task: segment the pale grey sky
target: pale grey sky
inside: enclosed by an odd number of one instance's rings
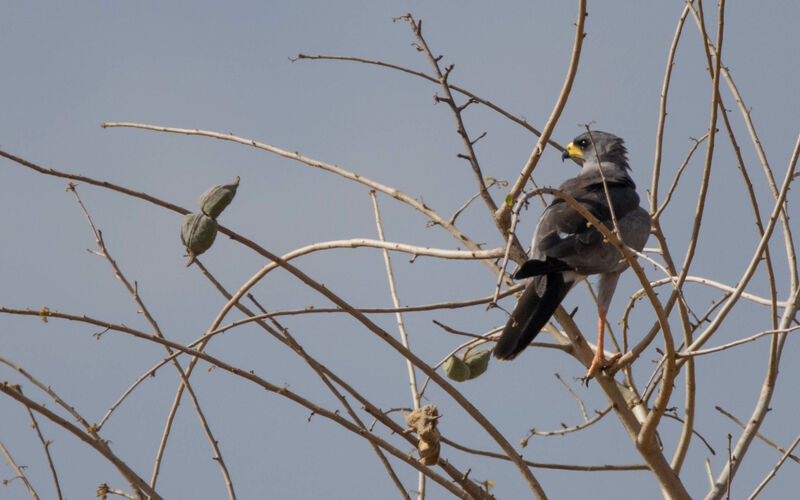
[[[368,189],[324,172],[240,145],[210,139],[127,129],[100,129],[102,121],[123,121],[233,133],[333,164],[402,190],[448,217],[476,191],[449,108],[432,100],[439,87],[409,75],[350,62],[290,61],[297,53],[360,56],[431,72],[406,23],[391,20],[409,11],[421,19],[428,44],[455,67],[450,80],[542,128],[561,87],[572,47],[577,2],[509,2],[94,2],[4,2],[0,8],[0,149],[47,167],[117,183],[195,210],[197,197],[208,187],[242,177],[238,195],[219,221],[278,254],[319,241],[377,236]],[[399,496],[367,442],[285,400],[202,364],[192,378],[241,498],[390,498]],[[62,179],[43,176],[1,158],[0,307],[59,310],[148,329],[132,301],[103,260],[84,251],[95,246],[88,225]],[[552,138],[564,145],[587,123],[625,138],[642,203],[650,186],[660,93],[668,49],[684,2],[590,2],[583,51],[574,89]],[[224,302],[196,269],[184,267],[177,214],[114,192],[79,183],[78,191],[116,259],[170,339],[186,343],[204,333]],[[0,354],[49,384],[90,421],[97,421],[129,384],[163,357],[161,347],[111,332],[96,341],[87,325],[0,314]],[[796,24],[800,5],[788,1],[727,3],[723,57],[743,95],[777,178],[782,178],[798,133]],[[513,363],[493,364],[483,377],[457,386],[516,444],[531,428],[554,429],[583,420],[574,401],[553,376],[554,371],[570,382],[586,370],[571,358],[546,349],[529,349]],[[739,437],[738,427],[713,409],[717,404],[746,421],[759,394],[768,343],[764,338],[748,349],[734,350],[698,362],[698,430],[716,452],[693,440],[682,476],[692,496],[702,497],[709,487],[703,460],[708,456],[715,476],[726,461],[727,434]],[[347,318],[293,317],[284,321],[305,347],[384,409],[410,405],[404,360]],[[721,124],[707,211],[693,272],[734,286],[756,246],[756,233],[733,153]],[[670,180],[696,138],[707,132],[711,92],[700,35],[690,16],[679,44],[670,94],[663,163]],[[174,368],[165,367],[124,403],[103,430],[114,451],[147,479],[178,381]],[[183,400],[157,487],[163,498],[224,499],[226,488],[188,400]],[[214,342],[209,352],[334,409],[337,405],[318,379],[287,350],[255,328],[245,326]],[[480,264],[393,255],[399,296],[406,305],[488,296],[496,279]],[[373,249],[335,251],[300,258],[296,265],[356,306],[390,307],[382,254]],[[632,443],[613,414],[582,434],[532,438],[523,456],[537,462],[592,464],[641,463]],[[514,181],[536,141],[532,134],[477,104],[464,113],[472,136],[487,132],[476,148],[486,176]],[[533,469],[551,498],[657,498],[659,486],[649,472],[573,472]],[[66,498],[88,498],[102,481],[124,489],[124,480],[86,445],[40,418]],[[463,340],[432,325],[433,319],[478,335],[506,321],[503,311],[478,308],[406,316],[412,344],[424,360],[434,364]],[[0,437],[44,499],[56,496],[43,454],[23,406],[0,396]],[[761,432],[784,447],[798,434],[798,343],[789,337],[773,406]],[[439,227],[425,228],[426,218],[386,196],[379,196],[388,240],[453,249],[459,244]],[[518,471],[506,462],[482,460],[444,446],[442,455],[477,480],[494,480],[497,499],[526,498],[531,494]],[[705,146],[688,167],[664,229],[680,259],[690,236]],[[233,291],[265,264],[262,258],[221,236],[202,261]],[[275,272],[253,291],[268,310],[330,305],[283,272]],[[442,391],[430,390],[428,402],[440,405],[442,433],[470,447],[499,450]],[[781,455],[757,440],[734,481],[734,498],[747,497]],[[772,208],[760,165],[730,91],[723,84],[722,94],[765,214]],[[751,335],[769,327],[765,307],[743,305],[713,346]],[[461,229],[490,248],[503,244],[484,206],[478,201],[458,219]],[[535,172],[536,183],[554,187],[576,171],[548,148]],[[596,312],[585,287],[578,287],[563,303],[591,338]],[[762,498],[786,498],[797,490],[797,463],[788,461],[767,488]],[[622,279],[609,313],[615,325],[637,284],[631,272]],[[652,325],[653,312],[642,302],[631,317],[633,343]],[[599,387],[574,385],[590,411],[607,406]],[[22,383],[28,396],[56,407],[13,370],[0,365],[0,380]],[[523,217],[517,234],[527,243],[539,212],[535,205]],[[645,384],[659,339],[637,364],[637,383]],[[720,295],[692,286],[686,293],[706,307]],[[661,433],[670,448],[681,431],[679,422],[664,421]],[[392,461],[408,489],[416,487],[416,472],[398,461]],[[0,488],[0,498],[25,498],[25,488],[17,481]],[[760,270],[747,291],[767,294],[765,275]],[[771,248],[785,270],[785,253],[779,236]],[[710,31],[716,31],[716,4],[707,3]],[[394,318],[387,314],[374,320],[394,333]],[[444,490],[430,482],[430,499],[447,497]],[[779,297],[785,298],[789,277],[779,275]],[[682,378],[673,400],[682,415]],[[652,280],[662,276],[653,266],[645,267]],[[0,479],[14,474],[3,462]]]

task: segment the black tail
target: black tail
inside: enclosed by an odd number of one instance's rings
[[[504,360],[512,359],[527,347],[551,317],[572,286],[572,282],[565,283],[562,273],[556,272],[536,277],[528,284],[510,317],[494,350],[494,356],[499,359]],[[544,292],[540,298],[537,292],[542,280],[546,280]]]

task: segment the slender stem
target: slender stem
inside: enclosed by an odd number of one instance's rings
[[[447,220],[425,204],[399,190],[382,184],[355,173],[350,172],[337,166],[303,156],[296,152],[291,152],[250,139],[242,138],[234,135],[196,129],[187,129],[157,126],[144,124],[108,122],[100,125],[104,128],[121,127],[135,128],[161,132],[207,137],[234,142],[264,150],[295,161],[327,171],[364,185],[398,200],[410,206],[431,219],[433,223],[440,225],[471,250],[475,251],[480,250],[479,246]],[[99,183],[84,177],[80,179],[114,189],[119,191],[109,183]],[[496,271],[496,267],[490,260],[482,260],[492,271]],[[16,157],[0,151],[0,156],[5,156],[17,162]],[[22,161],[18,163],[34,168],[31,163]],[[51,175],[57,175],[42,169],[38,170]],[[126,194],[137,195],[129,190],[125,190]],[[151,196],[148,201],[155,202]]]
[[[655,154],[651,188],[650,189],[650,207],[653,212],[658,205],[658,191],[661,169],[661,163],[663,144],[663,137],[667,112],[667,100],[674,60],[679,40],[681,36],[684,23],[689,11],[689,7],[685,6],[678,21],[673,39],[671,43],[668,55],[666,68],[660,96],[658,122],[656,137]]]
[[[752,494],[748,498],[748,500],[752,500],[760,493],[770,480],[774,477],[778,470],[783,464],[797,445],[800,444],[800,435],[793,441],[793,442],[782,456],[776,465],[768,474],[764,479],[757,487]]]
[[[38,422],[30,408],[26,408],[30,417],[32,426],[36,432],[45,453],[46,458],[53,480],[56,491],[57,499],[62,500],[63,498],[57,473],[49,450],[51,442],[46,440],[43,435],[39,426]]]
[[[507,199],[516,200],[525,187],[528,179],[538,163],[544,149],[569,97],[578,67],[583,41],[585,34],[584,30],[586,15],[586,0],[579,0],[574,43],[569,66],[561,92],[535,146],[520,175],[511,188]],[[495,214],[495,218],[500,220],[503,224],[507,226],[511,208],[508,203],[504,203]]]
[[[497,210],[497,206],[488,191],[474,148],[474,141],[471,140],[464,124],[461,111],[472,101],[468,101],[463,108],[457,105],[450,89],[448,78],[454,66],[450,65],[443,73],[439,65],[440,58],[433,55],[422,33],[422,20],[415,21],[411,14],[406,14],[405,18],[411,27],[412,31],[419,42],[418,46],[424,52],[432,66],[438,82],[446,98],[438,99],[445,102],[452,111],[457,127],[457,133],[461,138],[467,153],[467,158],[472,168],[480,194],[490,211],[493,212]]]
[[[737,103],[764,171],[767,182],[773,197],[776,201],[779,195],[773,172],[770,166],[750,115],[750,110],[746,107],[742,97],[726,65],[721,65],[722,74]],[[781,221],[784,237],[792,290],[800,285],[795,247],[791,230],[786,212],[781,212]],[[700,13],[687,1],[698,27],[703,23]],[[716,55],[717,50],[706,34],[704,39],[708,49]]]
[[[730,419],[738,425],[743,429],[747,426],[734,416],[720,407],[715,405],[715,409]],[[758,433],[755,435],[765,443],[774,448],[782,453],[786,453],[786,450],[767,438],[761,433]],[[800,465],[800,457],[790,454],[787,456]],[[713,480],[712,485],[713,487]]]
[[[644,464],[616,465],[585,465],[563,464],[535,462],[526,460],[525,463],[531,467],[536,468],[559,470],[582,471],[622,471],[645,470],[649,468]],[[462,445],[442,436],[442,442],[454,448],[464,452],[476,455],[505,460],[510,460],[507,456],[497,453],[472,448]]]
[[[347,61],[379,66],[404,72],[438,84],[439,82],[436,78],[421,72],[387,62],[356,57],[340,56],[299,54],[292,60],[320,60]],[[462,94],[474,102],[484,105],[526,129],[537,136],[541,136],[541,132],[537,129],[529,124],[525,119],[515,116],[486,99],[482,98],[471,92],[465,89],[452,84],[448,84],[450,89]],[[548,140],[548,144],[555,148],[560,152],[564,152],[564,147],[553,140]]]
[[[390,258],[388,250],[384,249],[383,254],[390,291],[393,303],[395,308],[399,308],[400,304]],[[413,365],[407,358],[405,362],[407,369],[412,400],[414,409],[417,410],[420,408],[420,399],[415,370]],[[369,193],[372,201],[378,234],[381,241],[385,241],[385,236],[379,208],[377,198],[374,190]],[[398,311],[396,318],[401,340],[405,348],[410,350],[410,345],[408,340],[408,336],[403,319],[402,314]],[[420,472],[418,478],[417,499],[422,500],[425,498],[426,481],[424,473]]]
[[[713,487],[706,496],[707,500],[717,499],[721,498],[725,490],[725,485],[729,483],[741,464],[742,460],[766,415],[772,398],[778,373],[781,356],[787,333],[773,335],[770,345],[767,369],[758,400],[746,427],[736,444],[731,458],[720,473]],[[788,188],[794,176],[794,170],[800,154],[800,135],[799,135],[792,155],[786,177],[779,193],[775,208],[766,227],[757,255],[761,254],[780,214],[783,208]],[[779,325],[780,330],[788,328],[795,316],[800,305],[800,286],[795,286],[792,290],[790,302],[792,306],[785,309]],[[748,281],[755,266],[752,260],[743,282]]]
[[[278,329],[286,340],[288,345],[309,365],[320,378],[328,389],[337,399],[357,425],[362,428],[364,432],[368,432],[367,428],[346,398],[335,386],[322,369],[320,364],[314,360],[313,361],[293,336],[275,318],[270,319],[274,327]],[[404,500],[410,500],[408,493],[381,449],[376,443],[370,442],[371,446]],[[263,312],[266,312],[253,296],[249,295],[250,300]],[[425,473],[419,472],[422,477],[425,477]]]
[[[796,326],[789,328],[764,331],[746,338],[735,341],[713,348],[689,352],[690,353],[677,353],[678,358],[685,357],[696,357],[726,350],[736,346],[748,343],[768,335],[783,334],[798,330],[800,326]]]
[[[757,246],[753,256],[735,290],[727,300],[716,317],[685,351],[698,351],[720,326],[727,315],[741,296],[744,289],[748,284],[760,262],[764,251],[770,240],[775,226],[783,210],[800,152],[800,134],[798,137],[779,195],[764,231],[764,233]],[[794,298],[786,301],[788,305],[784,312],[784,316],[798,307]],[[681,359],[678,364],[683,364]],[[792,297],[794,297],[794,292],[793,288]]]
[[[131,485],[137,497],[141,498],[140,490],[149,496],[151,500],[162,500],[161,496],[111,451],[106,442],[95,435],[85,432],[70,422],[56,414],[47,408],[26,397],[16,388],[6,383],[0,383],[0,391],[35,412],[43,416],[52,422],[68,431],[93,448],[116,467],[119,472]],[[161,342],[168,342],[160,338]]]
[[[0,441],[0,452],[2,452],[8,462],[16,473],[18,478],[22,481],[29,493],[31,497],[35,500],[39,500],[39,497],[35,490],[29,481],[20,467],[16,463],[13,459],[5,446]]]
[[[132,297],[157,336],[165,338],[157,322],[150,312],[139,294],[138,285],[132,286],[106,247],[102,234],[96,227],[89,213],[78,194],[74,183],[69,183],[68,190],[72,192],[89,224],[98,248],[97,254],[105,258],[112,268],[115,276],[121,282]],[[195,411],[215,455],[214,460],[218,462],[231,500],[236,498],[232,481],[221,453],[217,441],[212,432],[193,389],[189,382],[188,377],[177,360],[173,358],[171,361],[181,378],[181,382],[189,392]],[[169,424],[166,429],[156,456],[153,475],[151,481],[151,487],[155,487],[156,480],[170,427]],[[172,350],[166,347],[167,355],[173,354]],[[168,420],[171,425],[173,414]]]

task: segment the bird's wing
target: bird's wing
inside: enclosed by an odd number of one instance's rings
[[[606,272],[615,265],[619,258],[617,254],[608,251],[609,243],[603,243],[602,234],[585,220],[583,216],[561,198],[557,198],[552,201],[543,214],[538,224],[533,243],[533,258],[539,260],[555,259],[568,265],[582,274],[590,274]],[[607,199],[602,177],[597,173],[575,177],[562,184],[560,190],[573,197],[594,216],[608,227],[612,227],[613,223],[608,203],[608,197],[612,201],[616,218],[619,225],[633,213],[639,210],[639,197],[635,190],[635,185],[627,175],[606,175]]]

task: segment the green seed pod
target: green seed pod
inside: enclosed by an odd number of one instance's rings
[[[192,257],[189,264],[193,263],[193,257],[201,254],[210,248],[214,241],[217,233],[218,226],[215,220],[205,214],[185,214],[182,226],[181,237],[182,241],[188,252]]]
[[[460,382],[470,379],[470,369],[466,363],[460,358],[456,356],[452,356],[446,360],[443,366],[446,376],[455,381]]]
[[[199,200],[200,210],[207,215],[215,220],[231,202],[236,194],[240,178],[237,176],[235,182],[230,184],[214,186],[205,191],[201,196]]]
[[[465,357],[464,361],[469,370],[469,374],[468,379],[473,379],[481,375],[487,370],[490,358],[491,358],[491,350],[487,349],[480,350],[472,351]]]

